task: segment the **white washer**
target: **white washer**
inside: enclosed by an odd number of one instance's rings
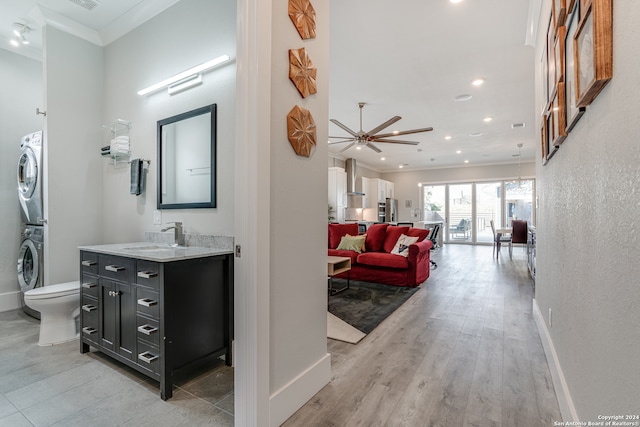
[[[19,199],[23,221],[27,224],[43,225],[43,207],[42,182],[43,178],[42,173],[42,131],[38,131],[25,136],[21,139],[21,150],[17,168],[17,178]]]
[[[44,251],[43,247],[44,235],[44,230],[43,226],[26,225],[22,232],[22,241],[20,246],[17,264],[18,281],[22,292],[23,308],[25,312],[33,317],[40,319],[40,313],[26,306],[24,302],[24,293],[32,289],[43,286],[44,262]]]

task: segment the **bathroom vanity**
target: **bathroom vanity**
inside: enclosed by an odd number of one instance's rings
[[[142,243],[80,247],[81,307],[80,326],[81,330],[80,353],[87,353],[91,346],[159,382],[161,399],[166,400],[172,396],[172,388],[176,379],[186,376],[196,368],[224,354],[227,365],[231,365],[231,341],[233,337],[233,261],[232,252],[227,250],[192,247],[174,247],[146,242]]]

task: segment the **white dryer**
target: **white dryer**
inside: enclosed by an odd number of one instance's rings
[[[22,137],[21,148],[17,171],[18,191],[19,199],[23,221],[28,224],[42,225],[44,216],[43,207],[42,183],[43,179],[42,168],[42,131],[38,131]]]
[[[40,313],[28,307],[24,304],[24,293],[37,287],[43,286],[44,262],[44,250],[43,246],[44,238],[44,226],[26,225],[21,234],[22,239],[19,251],[17,266],[18,280],[22,292],[23,308],[26,313],[36,318],[40,318]]]

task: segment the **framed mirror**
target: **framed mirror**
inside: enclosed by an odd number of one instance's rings
[[[216,208],[216,103],[161,120],[157,122],[158,178],[157,185],[157,209],[166,209]]]

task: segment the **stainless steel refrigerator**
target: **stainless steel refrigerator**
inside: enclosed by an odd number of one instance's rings
[[[385,222],[396,222],[398,218],[398,203],[397,199],[390,198],[386,198],[385,209]]]

